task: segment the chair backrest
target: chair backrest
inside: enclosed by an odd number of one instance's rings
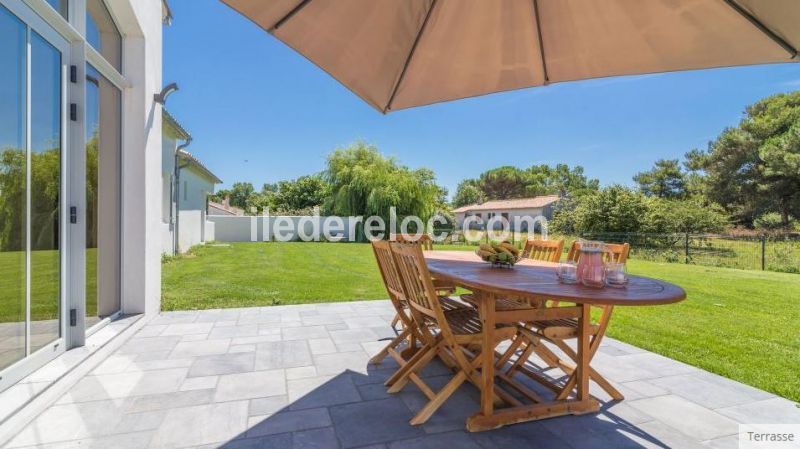
[[[605,244],[604,260],[608,261],[626,263],[629,253],[630,246],[628,242],[620,244],[613,244],[609,243]],[[567,256],[567,260],[570,261],[577,262],[580,257],[581,242],[576,240],[572,243]]]
[[[402,233],[398,234],[394,234],[393,237],[396,242],[405,243],[414,243],[420,245],[424,251],[433,250],[433,241],[430,235],[426,234],[422,234],[418,239],[414,239],[407,235]]]
[[[563,251],[564,240],[559,240],[555,241],[551,240],[536,240],[531,238],[527,240],[523,252],[523,257],[531,259],[552,262],[559,262]]]
[[[385,241],[373,241],[372,246],[383,281],[390,299],[396,310],[401,313],[403,307],[407,302],[400,274],[397,269],[393,254],[392,253],[389,242]]]
[[[391,242],[390,246],[397,268],[403,282],[405,297],[409,305],[414,311],[440,322],[444,319],[444,314],[424,258],[421,246],[417,244]]]

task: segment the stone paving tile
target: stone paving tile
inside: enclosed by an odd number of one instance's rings
[[[182,391],[164,394],[158,394],[141,396],[129,398],[121,410],[126,413],[151,411],[160,410],[165,410],[178,407],[184,407],[207,404],[212,402],[215,391],[214,389]]]
[[[630,406],[679,431],[684,434],[701,441],[708,440],[738,433],[738,424],[731,419],[688,400],[674,395],[668,395],[628,402]]]
[[[328,332],[325,326],[302,326],[300,327],[293,327],[281,329],[282,340],[286,341],[291,340],[304,340],[324,338],[328,337]]]
[[[270,370],[268,371],[257,371],[253,372],[223,375],[219,378],[214,399],[217,402],[221,402],[271,396],[286,394],[286,385],[285,374],[283,370]]]
[[[174,324],[168,325],[166,329],[159,335],[166,336],[178,335],[183,336],[197,334],[208,334],[213,326],[213,323],[188,323],[186,324]]]
[[[215,340],[188,342],[182,342],[177,344],[170,356],[170,358],[184,358],[226,353],[230,344],[230,339],[215,339]]]
[[[334,425],[344,448],[352,448],[377,443],[385,443],[417,437],[424,435],[423,430],[417,426],[412,426],[408,423],[411,417],[409,409],[397,397],[379,400],[361,402],[331,407],[330,412]]]
[[[117,352],[117,354],[145,354],[160,351],[168,351],[173,349],[180,341],[181,336],[168,336],[164,337],[155,337],[133,338],[124,344]]]
[[[733,386],[723,385],[700,378],[690,374],[670,376],[650,380],[651,384],[663,388],[669,392],[697,403],[705,407],[713,409],[749,403],[761,399],[763,395],[755,394],[748,390],[739,389]]]
[[[777,397],[774,398],[716,410],[718,413],[742,423],[759,424],[800,424],[800,406],[786,399]]]
[[[396,441],[388,443],[388,449],[438,449],[447,448],[470,449],[481,449],[481,446],[468,435],[462,432],[453,432],[444,434],[426,436],[400,441]]]
[[[253,399],[250,401],[249,412],[249,416],[262,416],[271,415],[287,408],[290,403],[287,395],[275,396]]]
[[[312,354],[315,355],[328,354],[337,352],[337,348],[331,339],[327,338],[323,338],[321,339],[315,339],[309,340],[309,346]]]
[[[230,353],[198,357],[194,359],[188,372],[188,377],[201,377],[225,374],[241,373],[254,371],[255,363],[255,352],[244,352],[230,354]]]
[[[169,411],[153,438],[151,448],[171,448],[188,447],[206,444],[226,442],[244,434],[247,429],[247,401],[228,402],[173,409]]]
[[[266,417],[251,417],[248,422],[247,437],[253,437],[319,428],[331,426],[331,419],[327,408],[323,408],[312,409],[293,411],[281,411],[270,416]]]
[[[259,328],[257,324],[253,324],[249,325],[235,325],[220,327],[215,327],[209,332],[208,339],[230,338],[241,337],[250,337],[257,336]]]
[[[219,376],[213,375],[212,376],[196,377],[190,377],[184,380],[180,387],[180,391],[188,391],[199,390],[212,389],[216,388]]]
[[[255,369],[259,370],[298,367],[312,365],[312,357],[306,340],[289,341],[269,342],[259,343],[256,348],[256,354]]]
[[[295,432],[292,436],[292,449],[339,449],[340,447],[335,431],[331,426],[326,428],[314,429]]]
[[[290,368],[286,369],[286,376],[287,380],[303,379],[308,378],[312,378],[317,376],[317,372],[316,367],[312,366],[307,366],[303,367]]]
[[[67,393],[63,396],[59,403],[82,402],[155,394],[177,392],[186,375],[187,369],[178,369],[163,370],[140,372],[135,371],[115,374],[87,376],[82,379]]]
[[[322,407],[361,401],[361,397],[350,376],[346,374],[341,374],[334,377],[320,377],[292,380],[287,381],[288,394],[290,402],[290,409],[298,409]]]

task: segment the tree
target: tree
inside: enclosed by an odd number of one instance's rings
[[[574,207],[561,209],[555,214],[552,226],[553,231],[563,233],[606,233],[639,232],[642,228],[647,207],[647,198],[640,193],[619,185],[614,185],[583,196],[579,199]],[[568,213],[570,216],[561,216]]]
[[[453,201],[454,207],[491,200],[497,200],[545,195],[557,195],[578,197],[598,190],[600,182],[596,179],[590,179],[585,176],[583,167],[579,166],[571,168],[566,164],[558,164],[554,167],[545,164],[541,164],[525,169],[509,166],[498,167],[487,171],[481,174],[478,179],[467,179],[460,183]]]
[[[395,207],[400,221],[404,216],[414,215],[426,220],[434,214],[437,208],[444,200],[443,195],[447,192],[435,183],[434,173],[428,169],[412,170],[399,164],[395,159],[384,157],[375,146],[361,142],[357,142],[344,149],[337,149],[327,157],[327,167],[324,176],[330,185],[330,194],[325,208],[331,214],[345,216],[381,216],[388,223],[390,207]]]
[[[745,115],[738,127],[726,129],[709,147],[708,151],[700,157],[706,176],[706,192],[710,199],[720,204],[741,223],[751,226],[756,217],[770,211],[779,212],[783,227],[789,227],[790,217],[800,215],[800,91],[791,93],[775,95],[764,99],[746,108]]]
[[[243,209],[246,209],[248,205],[248,201],[255,191],[254,186],[249,182],[235,182],[230,190],[230,205]]]
[[[291,181],[282,181],[278,183],[278,188],[274,200],[274,207],[278,210],[282,210],[287,211],[305,209],[323,205],[329,195],[329,184],[320,176],[304,176]]]
[[[690,199],[681,200],[657,198],[650,198],[647,207],[647,211],[644,217],[642,231],[652,233],[700,233],[721,232],[729,223],[729,218],[718,204],[704,202],[700,197]]]
[[[507,199],[525,197],[526,191],[527,177],[525,171],[513,166],[504,166],[489,170],[481,174],[478,181],[481,189],[487,199]]]
[[[581,166],[577,166],[571,169],[567,164],[557,164],[554,168],[542,163],[541,165],[535,165],[526,170],[526,196],[550,195],[557,194],[563,196],[581,196],[587,193],[598,190],[599,186],[599,180],[587,178],[584,173],[584,168]]]
[[[468,179],[463,181],[458,185],[451,205],[455,208],[461,207],[467,205],[478,204],[485,201],[484,193],[483,193],[477,180],[472,179]]]
[[[680,198],[686,196],[686,181],[685,176],[678,159],[669,160],[663,159],[659,159],[651,170],[636,174],[633,179],[639,186],[640,191],[648,196],[654,196],[660,198]]]

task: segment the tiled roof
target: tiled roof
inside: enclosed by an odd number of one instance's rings
[[[214,202],[209,200],[208,205],[209,208],[213,208],[235,216],[243,216],[244,212],[243,210],[234,206],[226,206],[225,204]]]
[[[215,184],[220,184],[223,182],[207,168],[197,158],[187,151],[183,150],[178,150],[178,154],[180,158],[188,162],[189,165],[196,168],[207,176],[212,179]]]
[[[524,198],[505,200],[493,200],[478,204],[463,206],[453,210],[453,213],[494,210],[509,210],[518,209],[541,208],[558,201],[560,197],[557,195],[548,195],[546,196],[539,196],[532,198]]]

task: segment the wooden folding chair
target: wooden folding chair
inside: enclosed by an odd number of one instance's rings
[[[402,367],[405,361],[396,349],[407,339],[409,343],[409,348],[414,349],[419,337],[418,328],[408,310],[408,303],[403,292],[402,283],[391,252],[389,241],[373,241],[372,246],[382,278],[391,302],[396,311],[392,325],[393,329],[398,322],[402,324],[400,333],[369,361],[374,364],[379,364],[387,355],[391,355],[394,360]],[[448,297],[438,297],[444,310],[451,310],[467,306]]]
[[[527,240],[522,253],[522,257],[537,260],[552,262],[559,262],[563,251],[564,240],[537,240],[532,238]]]
[[[431,236],[427,234],[422,234],[418,239],[414,240],[405,234],[399,233],[401,234],[391,234],[394,241],[402,243],[414,243],[420,245],[423,251],[433,251],[433,240]],[[437,291],[437,296],[444,297],[452,295],[456,292],[456,287],[451,283],[434,279],[433,281]],[[394,328],[398,322],[398,318],[396,316],[390,324]]]
[[[412,375],[416,375],[438,355],[451,364],[455,374],[445,386],[436,393],[426,385],[419,388],[430,400],[409,422],[413,425],[423,424],[458,388],[465,381],[469,381],[477,385],[481,385],[480,377],[476,369],[480,362],[480,351],[485,350],[494,351],[494,348],[482,348],[482,323],[476,310],[472,308],[462,308],[448,311],[444,309],[437,295],[420,246],[397,243],[391,243],[391,249],[403,282],[404,291],[413,317],[416,322],[429,324],[422,327],[421,338],[425,346],[413,356],[407,365],[386,382],[391,385],[389,392],[394,393],[400,391]],[[496,332],[498,342],[511,338],[516,332],[513,327],[500,327]],[[472,351],[478,347],[477,354]]]
[[[558,320],[536,321],[527,323],[519,328],[519,335],[514,343],[518,347],[524,347],[522,353],[505,373],[510,376],[519,371],[530,374],[523,365],[534,351],[551,367],[559,367],[569,376],[564,388],[558,392],[558,399],[566,399],[574,388],[577,380],[575,367],[577,362],[577,353],[567,344],[566,340],[578,338],[578,319],[559,319]],[[601,316],[597,322],[590,325],[589,361],[593,358],[599,347],[608,325],[614,306],[601,306]],[[606,261],[626,263],[630,248],[628,243],[622,244],[606,244],[604,255]],[[590,366],[589,370],[590,378],[602,388],[615,400],[621,400],[625,397],[606,379]],[[577,262],[580,256],[580,242],[575,241],[569,251],[567,259]],[[572,361],[565,361],[540,342],[547,341],[556,346],[569,357]],[[555,301],[550,305],[557,306]]]

